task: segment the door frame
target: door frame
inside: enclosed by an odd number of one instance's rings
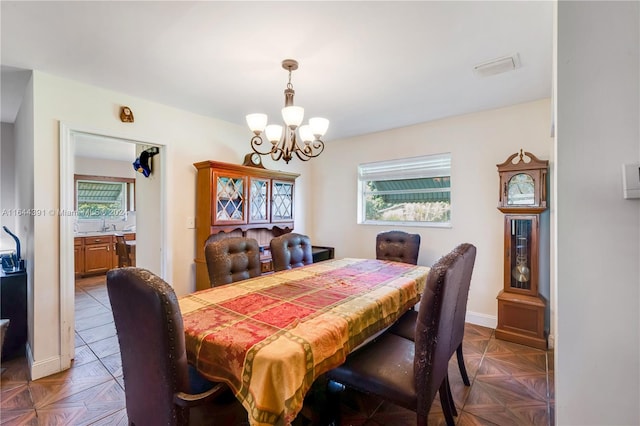
[[[73,221],[75,209],[74,172],[75,167],[74,163],[75,139],[76,134],[88,134],[137,144],[159,146],[161,154],[165,153],[165,146],[156,142],[144,141],[81,126],[60,122],[59,129],[60,152],[59,177],[59,242],[60,266],[59,270],[60,294],[60,371],[70,368],[71,362],[75,355],[75,288],[74,247],[73,243],[74,233]],[[161,246],[166,247],[166,201],[164,197],[166,190],[166,173],[160,173],[160,236]],[[166,252],[162,249],[160,257],[160,276],[165,278],[167,271]],[[161,170],[166,170],[166,155],[160,155]]]

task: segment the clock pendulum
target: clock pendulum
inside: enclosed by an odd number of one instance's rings
[[[516,239],[516,254],[515,265],[512,271],[512,277],[515,279],[517,288],[528,288],[530,277],[530,270],[528,266],[527,251],[528,238],[520,228],[524,225],[519,221],[514,221],[512,223],[516,229],[515,231]]]

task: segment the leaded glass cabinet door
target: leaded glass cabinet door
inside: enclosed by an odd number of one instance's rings
[[[243,224],[247,222],[246,217],[246,198],[247,194],[246,187],[246,177],[242,176],[236,176],[229,174],[221,174],[215,173],[213,177],[215,188],[215,208],[212,214],[212,221],[214,225],[225,224]]]
[[[250,180],[250,188],[249,221],[252,223],[267,223],[270,221],[269,214],[270,186],[270,179],[255,178],[251,177]]]
[[[294,183],[287,181],[273,180],[272,185],[271,221],[274,223],[281,222],[292,222],[294,215],[293,195],[294,191]]]

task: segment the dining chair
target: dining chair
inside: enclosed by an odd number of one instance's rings
[[[211,287],[223,285],[259,276],[261,273],[260,254],[258,242],[254,238],[234,237],[215,240],[207,240],[204,250]]]
[[[463,382],[466,386],[470,386],[470,382],[465,365],[462,346],[464,334],[466,314],[466,309],[471,278],[474,266],[476,254],[476,247],[470,244],[461,244],[452,251],[462,253],[465,263],[463,280],[459,283],[460,287],[455,307],[455,315],[453,319],[451,344],[452,350],[451,356],[455,350],[459,368]],[[414,340],[418,315],[418,311],[407,311],[389,330],[389,332],[411,340]]]
[[[417,265],[421,238],[419,234],[411,234],[403,231],[393,230],[380,233],[376,236],[376,259],[383,260],[388,260],[407,263]]]
[[[363,392],[373,394],[398,405],[416,412],[418,426],[426,425],[429,412],[436,394],[439,390],[440,401],[447,425],[452,426],[457,413],[451,392],[448,377],[448,363],[450,356],[450,346],[453,335],[452,324],[456,313],[455,308],[462,282],[465,278],[466,260],[462,251],[452,251],[437,262],[430,270],[422,297],[417,317],[415,341],[387,332],[383,333],[380,337],[349,355],[344,364],[325,373],[328,379]]]
[[[313,263],[312,243],[308,236],[296,233],[290,232],[274,238],[270,242],[270,249],[273,263],[274,271],[280,271],[295,268]]]
[[[187,363],[182,317],[176,296],[171,286],[148,270],[132,267],[111,269],[107,274],[107,288],[120,348],[125,394],[127,416],[130,425],[185,425],[189,423],[190,408],[211,401],[227,389],[226,385],[209,382]]]
[[[126,243],[124,236],[120,235],[115,235],[116,243],[116,254],[118,258],[118,267],[124,267],[133,266],[133,263],[131,259],[130,252],[130,247]]]

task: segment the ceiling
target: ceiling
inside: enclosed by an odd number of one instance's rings
[[[120,139],[110,138],[84,133],[74,133],[74,154],[76,157],[97,158],[104,160],[108,160],[125,161],[133,163],[136,157],[136,143],[132,141],[127,141]],[[104,142],[108,139],[108,143]]]
[[[484,1],[268,2],[195,2],[185,1],[127,2],[121,1],[17,2],[1,1],[2,122],[14,122],[28,74],[21,70],[37,70],[243,125],[246,113],[267,112],[271,122],[280,122],[279,111],[283,105],[288,73],[280,67],[284,58],[296,58],[300,65],[291,80],[296,91],[295,103],[305,107],[305,116],[324,116],[332,121],[324,140],[344,138],[472,112],[551,97],[553,1]],[[511,72],[482,78],[473,72],[474,65],[518,52],[522,66]]]

